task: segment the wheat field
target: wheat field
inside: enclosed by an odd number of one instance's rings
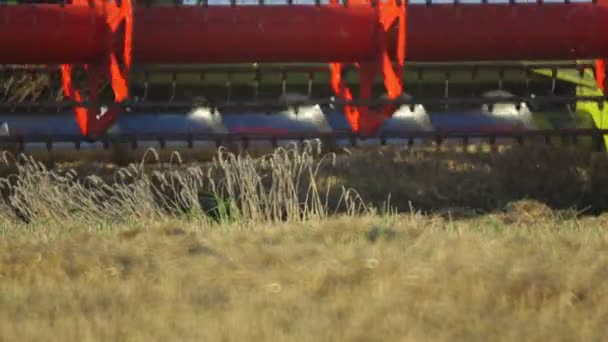
[[[0,171],[0,341],[60,340],[65,341],[261,341],[375,341],[512,340],[591,341],[601,340],[608,325],[608,214],[608,156],[575,150],[542,148],[491,154],[431,153],[385,148],[320,156],[312,146],[279,150],[260,159],[220,152],[213,162],[197,164],[151,165],[140,163],[120,168],[109,165],[57,165],[52,168],[28,159],[15,160],[5,154]]]

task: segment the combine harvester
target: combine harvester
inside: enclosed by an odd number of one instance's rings
[[[125,155],[136,158],[148,148],[192,154],[200,159],[215,153],[218,146],[235,144],[249,150],[316,138],[329,146],[396,144],[415,146],[451,144],[555,144],[572,143],[602,151],[608,143],[608,120],[603,90],[606,83],[604,58],[608,58],[608,0],[518,3],[512,1],[443,3],[359,0],[298,3],[290,0],[280,3],[250,2],[238,3],[233,0],[206,0],[189,3],[137,3],[133,0],[74,0],[64,3],[1,3],[0,8],[0,60],[5,79],[25,74],[46,75],[50,86],[41,96],[0,103],[0,148],[56,160]],[[54,90],[61,88],[64,96],[58,100]]]

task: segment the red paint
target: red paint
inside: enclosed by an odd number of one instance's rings
[[[376,33],[377,15],[375,10],[368,5],[348,8],[338,7],[294,6],[245,6],[233,8],[222,6],[213,6],[208,8],[178,7],[162,7],[140,8],[135,9],[134,47],[133,56],[136,63],[235,63],[246,62],[355,61],[373,58],[377,50]]]
[[[561,60],[584,59],[608,56],[608,40],[606,36],[608,29],[608,0],[598,0],[596,4],[588,3],[578,3],[562,4],[556,3],[507,5],[509,4],[452,5],[412,6],[408,7],[408,44],[407,59],[425,61],[493,60]]]
[[[138,7],[134,10],[133,62],[138,64],[276,62],[353,62],[374,59],[380,49],[377,30],[378,10],[367,5],[352,4],[347,8],[341,7],[298,5],[286,6],[212,6],[208,8],[186,6],[182,7]],[[584,59],[608,56],[608,40],[604,38],[608,29],[608,0],[598,0],[597,4],[585,3],[557,4],[509,4],[408,5],[406,59],[418,61]],[[93,10],[82,6],[68,5],[62,10],[58,5],[25,5],[0,7],[0,43],[3,47],[0,59],[1,64],[21,63],[26,64],[91,63],[102,57],[110,31],[99,9]],[[390,45],[393,51],[396,44],[393,40]]]
[[[109,30],[103,14],[99,9],[92,10],[84,6],[67,6],[63,9],[57,5],[20,5],[16,6],[0,6],[0,64],[42,64],[85,63],[96,62],[102,58],[106,49]]]
[[[99,90],[103,80],[109,80],[114,96],[115,103],[119,103],[127,99],[129,93],[128,80],[131,63],[132,41],[132,11],[131,0],[123,0],[120,6],[113,2],[105,2],[101,0],[96,0],[96,8],[103,8],[103,17],[105,21],[105,27],[109,30],[105,44],[106,48],[99,62],[84,65],[87,73],[87,85],[89,93],[89,101],[98,101]],[[92,106],[86,107],[81,106],[74,109],[77,122],[83,135],[97,135],[102,134],[112,125],[120,111],[120,106],[110,106],[105,113],[101,114],[100,108]],[[72,81],[73,64],[61,64],[62,76],[62,86],[65,96],[69,99],[80,103],[85,100],[80,89],[76,87]],[[74,5],[88,6],[88,0],[74,0]],[[76,30],[76,27],[65,27],[69,31]],[[120,42],[116,51],[117,45],[113,42]]]
[[[375,77],[381,75],[384,81],[384,86],[389,99],[395,99],[402,95],[403,86],[401,77],[405,61],[407,12],[405,2],[398,3],[394,0],[379,3],[378,8],[379,14],[376,29],[378,33],[376,38],[379,47],[376,57],[370,61],[358,61],[355,66],[359,69],[360,81],[358,99],[363,100],[371,100],[372,88]],[[385,120],[398,108],[394,105],[383,105],[380,109],[374,110],[366,106],[346,106],[344,110],[347,119],[354,133],[372,134],[381,127]],[[331,81],[331,87],[338,98],[349,101],[354,99],[352,90],[345,83],[342,78],[343,63],[330,63]],[[391,27],[397,26],[397,63],[396,69],[393,65],[389,50]],[[340,6],[337,0],[331,0],[331,6]]]
[[[607,74],[606,73],[606,59],[597,59],[595,62],[595,76],[598,87],[603,91],[601,92],[605,92],[607,83],[606,78]]]

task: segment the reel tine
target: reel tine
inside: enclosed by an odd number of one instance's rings
[[[312,71],[308,73],[308,86],[307,90],[308,94],[308,99],[311,100],[313,95],[312,94],[313,82],[315,75],[314,71]]]
[[[445,82],[444,97],[446,100],[449,99],[449,86],[451,74],[450,71],[446,71],[444,76],[445,78]],[[449,106],[446,102],[444,105],[444,111],[448,112]]]
[[[260,70],[256,67],[255,71],[254,72],[253,88],[254,94],[254,101],[258,101],[259,97],[259,89],[262,78],[262,75]]]
[[[49,92],[49,103],[53,103],[52,102],[56,103],[55,109],[55,113],[59,113],[61,110],[59,105],[59,101],[60,99],[63,95],[63,89],[60,87],[58,87],[56,92],[50,91]],[[49,74],[53,75],[49,81],[51,85],[58,84],[62,83],[61,82],[61,75],[59,71],[58,70],[54,70],[54,72],[53,72],[49,70]],[[50,81],[54,79],[54,82]],[[40,111],[43,111],[42,107]]]
[[[556,86],[557,82],[557,76],[558,72],[557,67],[552,67],[551,72],[551,77],[552,81],[551,82],[551,95],[555,95]]]
[[[283,70],[281,73],[281,78],[282,96],[285,97],[286,97],[287,91],[286,87],[288,86],[286,85],[287,79],[287,72]]]
[[[531,83],[530,77],[531,71],[529,66],[525,65],[524,68],[524,73],[525,83],[526,89],[528,94],[531,94],[530,81]]]
[[[146,71],[144,73],[144,85],[143,83],[144,89],[143,100],[144,102],[147,101],[149,92],[149,73],[150,72]]]
[[[202,90],[204,90],[206,86],[205,85],[206,79],[207,81],[207,76],[205,71],[199,71],[198,75]],[[210,107],[210,111],[212,115],[216,113],[213,106],[210,106],[212,99],[211,99],[206,96],[204,98],[204,106],[208,106]],[[201,91],[202,94],[206,93],[203,91]]]
[[[232,98],[232,73],[230,70],[227,74],[227,78],[225,83],[226,91],[226,104],[231,104]]]
[[[33,100],[28,102],[27,97],[23,99],[23,100],[27,101],[27,105],[25,110],[27,114],[32,112],[32,104],[36,97],[36,93],[32,93],[28,96]],[[34,70],[27,70],[26,73],[29,79],[35,82],[36,78],[36,71]]]
[[[471,81],[476,81],[478,77],[479,71],[479,66],[478,64],[474,64],[471,68]]]
[[[50,103],[56,100],[56,99],[53,98],[53,93],[50,89],[46,97],[47,101]],[[50,71],[46,71],[47,76],[49,79],[49,83],[51,84],[55,83],[53,81],[53,73]],[[40,111],[42,111],[42,108],[40,108]]]
[[[585,75],[586,69],[585,65],[578,64],[576,68],[577,68],[578,73],[580,81],[581,80],[583,80]]]
[[[480,83],[482,82],[476,82],[479,77],[479,66],[478,64],[474,64],[471,69],[471,82],[472,80],[471,95],[473,97],[478,97],[478,95],[480,91]]]
[[[505,72],[505,68],[504,67],[500,67],[498,73],[499,73],[498,88],[499,90],[503,90],[503,85]]]
[[[424,67],[420,67],[417,71],[417,75],[416,90],[415,94],[412,96],[416,96],[423,93],[423,89],[424,71]],[[413,112],[415,109],[415,105],[416,104],[412,103],[409,105],[409,109]]]
[[[175,101],[177,84],[177,73],[173,71],[172,73],[171,71],[171,93],[169,101],[172,102],[174,102]]]
[[[193,103],[193,107],[203,107],[207,108],[212,116],[216,114],[215,108],[212,104],[214,100],[203,94],[207,93],[203,90],[206,88],[207,74],[203,69],[198,72],[198,79],[200,86],[196,89],[197,93],[201,94],[201,96],[196,98],[197,103]]]

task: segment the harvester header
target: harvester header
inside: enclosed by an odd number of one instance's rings
[[[336,136],[363,137],[399,135],[407,138],[437,136],[429,108],[437,108],[460,123],[454,129],[444,125],[440,134],[515,134],[519,140],[530,132],[604,135],[603,110],[606,69],[604,61],[608,56],[608,0],[588,2],[417,3],[393,0],[379,1],[312,2],[307,4],[251,2],[240,4],[234,1],[224,4],[202,1],[193,4],[90,0],[74,0],[68,3],[3,4],[0,8],[0,63],[20,72],[57,72],[64,99],[48,103],[30,99],[19,103],[4,101],[0,122],[6,126],[5,141],[18,140],[22,149],[28,140],[55,139],[74,141],[101,139],[114,131],[115,138],[128,131],[128,136],[187,137],[191,147],[193,136],[218,141],[218,137],[255,135],[273,139],[294,137]],[[562,127],[558,130],[538,127],[538,122],[552,121],[536,116],[535,125],[516,116],[517,125],[494,122],[490,124],[470,121],[471,106],[477,106],[473,113],[504,121],[508,111],[534,116],[539,112],[555,111],[555,105],[574,105],[594,122],[590,127]],[[78,132],[53,125],[69,109],[75,113]],[[179,130],[172,125],[154,124],[169,118],[181,121]],[[164,83],[168,99],[149,88]],[[303,123],[297,115],[302,109],[315,118]],[[264,88],[265,72],[280,75]],[[186,80],[183,91],[176,89],[180,72]],[[260,110],[271,115],[261,128]],[[500,114],[495,112],[498,104],[512,104]],[[161,82],[150,74],[171,74]],[[540,96],[534,85],[548,84]],[[488,80],[488,72],[496,72],[497,81]],[[75,69],[83,69],[84,75],[77,79]],[[355,79],[348,77],[349,71],[356,71]],[[297,117],[284,118],[294,110]],[[217,73],[228,75],[221,82]],[[463,67],[471,76],[461,76]],[[204,98],[202,106],[193,101]],[[505,90],[505,81],[514,87]],[[499,88],[485,87],[492,82]],[[451,93],[471,95],[453,97]],[[423,80],[430,73],[432,81]],[[277,85],[278,92],[268,90]]]

